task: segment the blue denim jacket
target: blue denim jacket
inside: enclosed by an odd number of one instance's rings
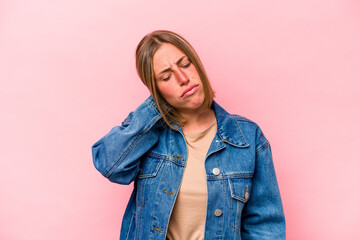
[[[218,126],[217,132],[206,155],[205,166],[207,182],[207,207],[204,239],[226,239],[267,240],[285,239],[285,220],[271,153],[270,144],[256,123],[238,115],[230,115],[214,101],[212,106],[215,112]],[[164,123],[152,97],[150,97],[127,117],[121,126],[116,126],[106,135],[94,144],[92,148],[94,166],[109,180],[121,184],[129,184],[134,180],[134,188],[124,215],[120,235],[120,240],[141,239],[165,239],[169,220],[181,183],[187,159],[187,148],[181,127],[177,125],[177,130],[173,130]]]

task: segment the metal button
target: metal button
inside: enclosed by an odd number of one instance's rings
[[[222,211],[220,209],[216,209],[214,213],[216,217],[217,216],[218,217],[222,215]]]
[[[220,169],[218,168],[213,168],[212,173],[215,175],[219,175],[220,173]]]

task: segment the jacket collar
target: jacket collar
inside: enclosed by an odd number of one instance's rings
[[[244,136],[237,121],[234,116],[230,114],[214,101],[213,102],[212,107],[214,110],[216,116],[218,128],[218,134],[219,134],[222,141],[230,144],[237,147],[248,147],[249,145]]]
[[[218,128],[218,133],[221,139],[221,141],[226,142],[234,146],[239,147],[248,147],[249,145],[244,136],[237,121],[234,116],[230,114],[218,104],[214,100],[211,106],[214,110],[216,116]],[[151,103],[158,113],[160,115],[159,111],[156,106],[155,101],[151,95],[147,100]],[[175,125],[173,126],[180,131],[182,131],[180,126],[181,125],[175,122],[170,122]],[[171,106],[165,102],[166,109],[168,112],[171,108]]]

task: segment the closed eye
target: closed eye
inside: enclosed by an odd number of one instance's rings
[[[188,68],[189,67],[191,63],[190,62],[184,65],[182,65],[182,68]]]
[[[170,74],[161,80],[166,81],[170,79],[171,75],[172,74]]]

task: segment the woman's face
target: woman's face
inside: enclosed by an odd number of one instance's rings
[[[162,96],[169,104],[180,112],[191,112],[200,108],[205,98],[202,81],[194,65],[189,60],[185,54],[172,44],[167,43],[163,43],[159,49],[155,53],[153,57],[154,72],[156,79],[156,86]]]

